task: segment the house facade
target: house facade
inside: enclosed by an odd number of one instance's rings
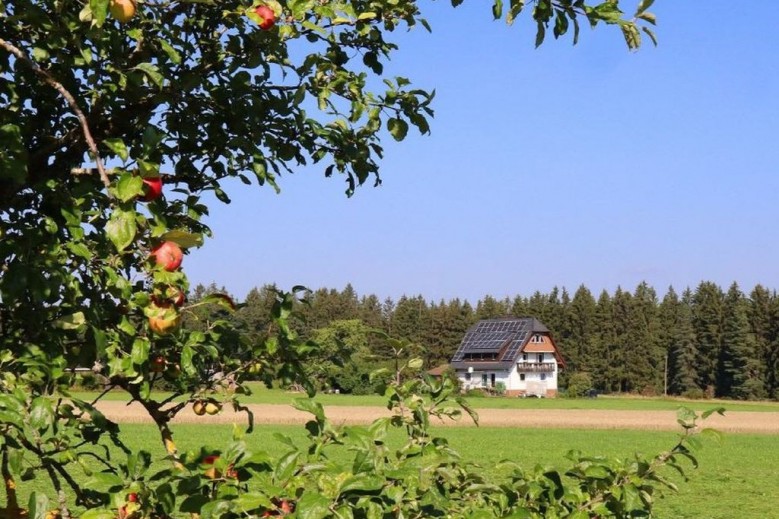
[[[546,326],[535,318],[509,318],[481,320],[468,330],[450,364],[465,390],[472,389],[494,389],[502,382],[508,396],[522,396],[553,397],[557,395],[559,373],[564,366],[564,362]]]

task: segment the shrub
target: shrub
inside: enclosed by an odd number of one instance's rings
[[[590,389],[592,389],[592,379],[588,372],[576,372],[571,375],[568,380],[568,384],[565,393],[566,397],[571,398],[581,398],[587,396]]]

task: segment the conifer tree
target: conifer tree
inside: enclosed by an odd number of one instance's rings
[[[668,394],[681,395],[698,389],[696,367],[696,360],[697,356],[694,330],[692,324],[692,291],[688,288],[684,290],[681,301],[672,286],[668,291],[660,305],[661,339],[661,346],[667,351],[668,365],[667,382]]]
[[[764,381],[764,390],[767,395],[773,395],[776,379],[772,368],[775,364],[773,346],[775,342],[777,323],[772,317],[773,295],[759,283],[754,288],[750,294],[748,316],[752,333],[756,344],[756,348],[759,353],[762,370],[762,377]]]
[[[612,298],[606,290],[602,290],[598,298],[596,306],[595,325],[596,333],[593,343],[591,359],[587,362],[593,367],[591,376],[596,389],[606,391],[611,390],[609,375],[609,367],[611,352],[616,346],[617,342],[614,322]]]
[[[596,314],[597,309],[595,300],[589,289],[582,284],[576,291],[570,305],[570,310],[567,314],[569,335],[567,339],[567,352],[566,361],[568,365],[568,370],[572,372],[581,371],[592,374],[596,367],[594,345],[597,331]]]
[[[477,302],[476,315],[478,319],[489,319],[505,317],[509,314],[509,309],[505,301],[499,301],[491,295],[486,295],[484,298]]]
[[[764,397],[764,382],[762,378],[760,356],[754,334],[751,329],[748,317],[748,303],[737,284],[733,283],[727,293],[724,306],[723,333],[723,341],[719,359],[720,365],[718,392],[720,396],[727,396],[739,399],[758,399]]]
[[[698,375],[698,384],[706,390],[708,394],[712,394],[716,388],[718,359],[722,341],[722,327],[724,296],[721,289],[715,284],[711,282],[701,282],[694,293],[693,300],[693,325],[696,336],[698,355],[696,360]]]

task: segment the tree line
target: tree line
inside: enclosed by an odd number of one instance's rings
[[[680,293],[671,286],[662,298],[644,281],[631,291],[618,287],[613,293],[603,290],[597,296],[583,284],[571,295],[567,289],[554,287],[550,292],[501,299],[486,295],[474,305],[463,299],[429,301],[421,295],[380,299],[376,294],[359,295],[350,284],[343,289],[321,288],[312,291],[297,305],[294,320],[296,332],[323,345],[323,362],[317,366],[320,371],[331,365],[326,357],[340,352],[353,359],[351,369],[332,372],[322,379],[362,376],[363,381],[376,362],[390,362],[393,354],[370,330],[378,330],[416,345],[430,368],[449,361],[467,329],[480,319],[510,316],[534,316],[547,325],[566,362],[562,382],[575,373],[588,373],[595,389],[606,392],[623,392],[745,399],[779,398],[779,298],[775,292],[757,284],[747,295],[734,282],[726,291],[713,282],[703,281],[695,289],[687,288]],[[272,331],[271,309],[275,295],[273,284],[252,289],[234,318],[246,340],[261,340]],[[218,287],[199,285],[192,294],[194,301]]]

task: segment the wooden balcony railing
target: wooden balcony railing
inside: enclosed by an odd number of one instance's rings
[[[519,372],[541,372],[546,373],[555,371],[555,363],[523,362],[517,362],[517,368]]]

